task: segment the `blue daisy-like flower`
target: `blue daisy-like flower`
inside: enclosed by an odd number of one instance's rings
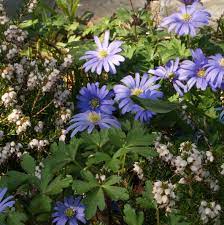
[[[174,61],[175,60],[170,60],[164,67],[162,66],[157,67],[155,70],[150,69],[148,72],[151,74],[152,74],[157,77],[158,80],[162,79],[167,80],[169,80],[172,84],[177,93],[181,96],[182,96],[184,95],[182,94],[187,92],[187,87],[180,81],[179,76],[179,60],[178,58]]]
[[[108,114],[112,114],[113,111],[115,111],[114,102],[114,100],[112,100],[113,93],[107,89],[106,85],[102,86],[100,89],[98,81],[97,83],[96,83],[89,83],[88,82],[87,87],[83,87],[80,91],[80,95],[77,96],[78,101],[78,105],[77,105],[81,112],[84,112],[89,110]]]
[[[85,68],[85,72],[87,72],[91,70],[92,73],[95,72],[99,75],[101,74],[103,69],[107,72],[109,72],[113,74],[116,74],[116,67],[114,66],[119,66],[121,62],[125,62],[125,58],[118,54],[123,50],[121,49],[122,41],[114,41],[110,43],[109,42],[110,32],[106,30],[105,34],[104,39],[102,43],[101,42],[97,36],[94,36],[94,39],[97,46],[97,49],[94,51],[87,51],[84,56],[83,56],[79,59],[83,60],[81,59],[89,60],[82,66]]]
[[[64,199],[64,202],[57,202],[54,208],[53,218],[53,223],[56,223],[56,225],[63,225],[67,224],[72,225],[78,225],[78,223],[79,221],[85,224],[86,223],[85,216],[85,207],[82,203],[81,205],[81,197],[75,198],[71,196]]]
[[[140,98],[156,100],[162,97],[163,93],[159,91],[160,85],[155,83],[156,78],[152,77],[150,78],[148,74],[144,74],[141,79],[139,72],[138,74],[137,72],[134,79],[131,75],[129,75],[125,77],[120,81],[124,84],[115,85],[114,90],[115,94],[115,98],[119,103],[119,108],[121,109],[121,113],[124,114],[130,112],[134,113],[135,114],[135,118],[136,120],[140,120],[142,122],[147,122],[152,118],[155,113],[149,110],[145,110],[140,106],[134,103],[132,99],[131,100],[131,96],[137,96]]]
[[[205,10],[205,9],[201,4],[195,3],[191,5],[187,5],[180,7],[180,8],[178,12],[164,18],[161,24],[161,27],[167,27],[169,32],[174,31],[177,35],[181,36],[186,35],[194,36],[197,34],[197,30],[202,27],[209,24],[209,20],[211,16],[209,12]]]
[[[199,0],[178,0],[181,2],[185,4],[186,5],[192,5],[192,4],[197,2],[197,3],[201,1]]]
[[[216,54],[216,55],[209,57],[209,59],[207,65],[205,66],[206,70],[206,80],[212,84],[210,85],[214,88],[219,88],[221,87],[223,83],[224,71],[224,56],[223,56],[220,54]]]
[[[75,136],[78,132],[83,132],[81,131],[87,130],[88,133],[91,133],[95,127],[99,127],[101,129],[107,129],[113,127],[119,128],[120,126],[120,124],[117,119],[113,116],[108,114],[104,114],[99,112],[91,111],[87,111],[85,112],[74,115],[70,121],[71,125],[67,128],[67,131],[69,131],[73,130],[71,134],[71,138]]]
[[[13,197],[14,196],[9,196],[4,199],[5,195],[7,191],[7,188],[2,188],[4,189],[0,189],[0,213],[4,212],[6,209],[12,207],[15,203],[15,202],[13,199],[12,201]]]
[[[197,88],[198,89],[204,90],[207,88],[208,84],[207,80],[206,79],[206,74],[205,65],[207,65],[208,61],[207,57],[204,55],[201,49],[196,49],[195,51],[191,50],[192,54],[193,61],[187,60],[183,61],[181,65],[180,66],[179,74],[179,79],[183,80],[187,80],[187,82],[188,90],[190,90],[195,84]]]

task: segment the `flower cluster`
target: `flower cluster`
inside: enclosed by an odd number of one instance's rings
[[[171,183],[167,181],[165,182],[160,181],[156,181],[153,186],[153,190],[152,192],[156,201],[160,208],[165,208],[166,212],[171,212],[171,211],[175,204],[176,196],[174,192],[175,187],[176,186]]]
[[[9,19],[6,14],[3,3],[3,0],[0,0],[0,24],[2,25],[6,24],[9,20]]]
[[[207,224],[209,221],[213,221],[213,224],[217,224],[214,222],[217,221],[219,218],[220,213],[221,209],[221,207],[220,205],[215,203],[216,202],[211,202],[201,201],[200,207],[199,208],[199,212],[201,219],[203,223],[203,224]]]
[[[76,133],[87,129],[88,133],[91,133],[96,126],[102,129],[113,127],[120,127],[120,125],[116,118],[111,114],[115,109],[113,105],[114,101],[112,99],[112,93],[107,89],[105,85],[100,88],[98,83],[89,84],[85,87],[80,90],[80,95],[77,96],[78,102],[78,107],[81,113],[77,114],[72,117],[71,121],[72,125],[68,127],[67,131],[73,130],[71,134],[71,137],[75,136]]]

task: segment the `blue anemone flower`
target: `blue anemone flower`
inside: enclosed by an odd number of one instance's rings
[[[124,114],[128,112],[131,112],[135,114],[135,118],[136,120],[140,120],[142,122],[147,122],[152,118],[155,113],[149,110],[145,110],[140,106],[136,104],[132,101],[131,96],[137,96],[141,98],[148,99],[157,100],[157,99],[162,97],[163,93],[157,90],[160,86],[159,84],[155,84],[156,79],[157,78],[153,77],[150,78],[148,74],[145,73],[141,78],[139,73],[136,73],[134,78],[130,75],[129,75],[125,77],[120,81],[124,84],[115,85],[114,90],[115,94],[115,98],[119,103],[119,107],[121,110],[122,114]]]
[[[205,65],[207,65],[208,61],[207,57],[204,55],[201,49],[195,49],[197,50],[192,50],[192,55],[193,61],[189,60],[184,60],[180,66],[179,75],[180,73],[179,78],[181,80],[187,80],[188,91],[189,90],[195,85],[196,85],[197,89],[205,90],[207,88],[208,84],[207,80],[206,79],[206,74]]]
[[[81,205],[81,197],[75,198],[71,196],[64,199],[64,202],[57,202],[54,208],[55,211],[52,216],[53,216],[53,223],[56,223],[56,225],[63,225],[67,224],[72,225],[78,225],[78,221],[79,221],[85,224],[86,223],[85,216],[85,207],[82,203]]]
[[[174,61],[175,60],[170,60],[164,67],[162,66],[157,67],[155,70],[150,69],[148,72],[151,74],[152,74],[157,77],[158,80],[162,79],[169,80],[172,84],[177,93],[181,96],[182,96],[184,95],[182,94],[187,92],[187,87],[180,81],[179,76],[179,60],[178,58]]]
[[[87,87],[83,87],[80,91],[80,95],[77,96],[78,101],[78,105],[77,105],[81,112],[84,112],[89,110],[108,114],[112,114],[113,111],[115,111],[114,102],[114,100],[112,100],[113,93],[111,91],[107,90],[107,88],[105,85],[100,88],[99,89],[99,84],[98,82],[96,83],[89,83],[88,82]]]
[[[201,1],[199,0],[178,0],[181,2],[185,4],[186,5],[192,5],[192,4],[197,2],[197,3]]]
[[[207,65],[205,66],[206,68],[206,80],[212,84],[210,85],[214,88],[221,88],[223,83],[224,71],[224,56],[223,56],[220,54],[216,54],[216,55],[209,57],[209,59]]]
[[[89,60],[82,66],[85,68],[85,72],[88,72],[90,69],[92,73],[95,72],[99,75],[101,74],[103,69],[107,72],[111,72],[112,74],[116,74],[116,70],[115,66],[119,66],[120,62],[124,62],[125,58],[118,54],[123,50],[121,49],[122,41],[114,41],[109,44],[110,31],[106,31],[105,34],[104,39],[102,43],[101,42],[97,36],[94,36],[94,39],[97,46],[97,49],[93,51],[87,51],[84,56],[83,56],[79,59],[83,60],[81,59]]]
[[[209,12],[204,9],[201,4],[196,3],[192,5],[187,5],[180,7],[179,11],[169,16],[164,18],[161,24],[161,27],[167,27],[169,32],[174,31],[177,35],[181,36],[186,35],[195,36],[197,33],[198,28],[202,27],[209,24],[209,20],[211,16]]]
[[[86,130],[89,132],[87,133],[91,133],[95,127],[99,127],[100,129],[104,129],[114,127],[118,128],[120,127],[120,123],[118,121],[114,116],[93,111],[87,111],[85,112],[74,115],[70,121],[71,125],[67,128],[67,131],[69,131],[73,130],[71,134],[71,138],[77,134],[79,132]]]
[[[7,188],[2,188],[4,189],[0,189],[0,213],[4,212],[7,208],[12,207],[15,203],[15,202],[13,199],[12,201],[13,197],[14,196],[9,196],[4,199],[4,197],[7,191]]]

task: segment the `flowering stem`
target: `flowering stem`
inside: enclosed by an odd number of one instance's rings
[[[158,206],[156,208],[156,215],[157,225],[160,225],[160,218]]]

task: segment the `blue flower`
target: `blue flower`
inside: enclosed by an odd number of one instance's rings
[[[119,128],[121,126],[120,125],[116,118],[111,115],[105,114],[99,112],[91,111],[85,111],[87,112],[77,114],[73,116],[70,122],[73,125],[70,125],[67,129],[67,131],[69,131],[73,130],[71,134],[71,138],[72,137],[76,135],[76,133],[81,132],[87,129],[88,133],[91,133],[96,126],[102,129],[113,127],[115,127]]]
[[[136,104],[132,101],[131,96],[137,96],[141,98],[148,99],[157,100],[157,99],[162,97],[163,96],[162,92],[161,92],[157,90],[160,86],[161,85],[155,84],[156,77],[152,77],[150,78],[148,74],[144,74],[141,79],[139,72],[135,74],[135,79],[130,75],[129,75],[125,77],[120,81],[124,84],[116,85],[115,84],[114,90],[115,94],[115,98],[119,103],[119,107],[121,110],[122,114],[124,114],[128,112],[131,112],[135,114],[135,118],[136,120],[140,120],[142,122],[147,122],[152,118],[155,113],[149,110],[145,110],[140,106]]]
[[[78,107],[82,113],[83,112],[88,111],[88,110],[93,111],[109,114],[113,114],[112,113],[115,109],[113,105],[114,104],[114,100],[112,100],[112,92],[109,92],[109,91],[105,85],[100,88],[99,89],[99,84],[98,82],[96,83],[89,83],[88,82],[87,87],[83,87],[80,91],[80,95],[77,96],[78,102]]]
[[[182,94],[187,92],[187,88],[179,79],[179,60],[178,58],[174,61],[175,60],[170,60],[164,67],[162,66],[157,67],[155,70],[150,69],[148,72],[156,76],[158,80],[162,79],[169,80],[172,84],[177,93],[181,96],[182,96],[184,95]]]
[[[204,67],[206,67],[206,80],[212,84],[210,85],[214,88],[219,88],[222,86],[224,74],[224,56],[223,56],[220,54],[216,54],[215,56],[211,56],[208,61],[208,64]]]
[[[85,68],[85,72],[87,72],[91,69],[91,72],[95,72],[99,75],[101,74],[103,69],[107,72],[111,72],[112,74],[116,74],[116,70],[115,66],[119,66],[120,62],[124,62],[125,58],[122,56],[118,54],[122,51],[121,47],[122,43],[121,41],[114,41],[109,44],[109,40],[110,32],[106,30],[103,43],[101,43],[98,37],[94,35],[94,39],[97,46],[97,49],[94,51],[87,51],[84,56],[79,59],[83,59],[88,60],[83,66]]]
[[[200,0],[178,0],[181,2],[185,4],[186,5],[192,5],[193,3],[200,2]]]
[[[195,84],[197,88],[198,89],[204,90],[207,88],[208,84],[207,80],[206,79],[206,73],[205,66],[208,62],[208,60],[204,54],[203,53],[201,49],[196,49],[195,51],[191,50],[192,54],[193,61],[187,60],[183,61],[181,65],[180,66],[179,75],[180,73],[179,78],[181,80],[187,80],[187,82],[188,90],[190,90]]]
[[[180,36],[186,35],[195,36],[197,32],[198,28],[199,28],[208,24],[209,22],[210,17],[210,13],[205,10],[201,5],[201,4],[196,3],[192,5],[187,5],[180,8],[178,12],[164,18],[161,24],[162,27],[167,27],[169,32],[173,31]]]
[[[13,198],[13,196],[9,196],[4,199],[3,199],[7,191],[7,188],[2,188],[4,189],[0,189],[0,213],[4,212],[6,208],[12,207],[15,203],[16,202],[12,200]]]
[[[73,198],[72,196],[67,198],[66,199],[65,197],[64,202],[57,202],[54,208],[55,211],[52,216],[53,216],[53,223],[56,223],[56,225],[63,225],[67,224],[72,225],[78,225],[78,221],[79,221],[85,224],[86,223],[85,216],[85,209],[84,205],[80,203],[81,199],[80,197],[78,198]]]

